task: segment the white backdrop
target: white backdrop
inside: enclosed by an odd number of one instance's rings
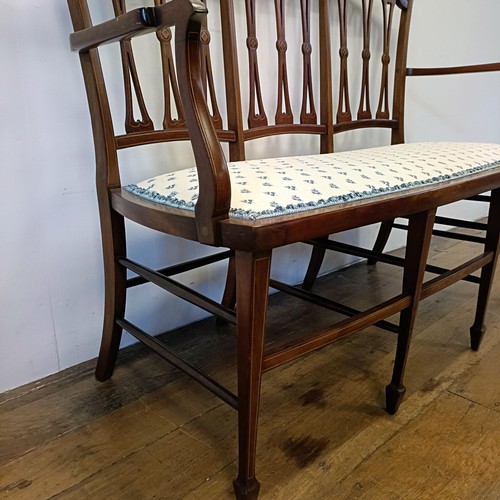
[[[0,139],[2,186],[0,200],[0,392],[22,385],[96,356],[100,337],[103,295],[99,229],[93,175],[93,150],[89,120],[78,57],[69,51],[68,36],[72,29],[65,0],[0,0]],[[467,76],[411,79],[408,84],[407,137],[408,142],[431,140],[455,140],[500,141],[500,75],[486,74]],[[468,0],[416,0],[410,43],[409,65],[422,66],[464,64],[500,60],[500,1],[488,0],[479,3]],[[149,317],[157,311],[167,315],[169,306],[176,310],[171,327],[193,321],[202,315],[194,308],[147,290],[129,314]],[[298,282],[303,275],[309,250],[298,245],[280,252],[274,272],[287,282]],[[151,254],[150,240],[133,248],[133,253],[150,253],[150,259],[167,263],[177,255],[197,255],[201,251],[194,243],[175,243],[169,256]],[[188,280],[215,297],[221,295],[222,274],[217,270],[191,273]],[[376,231],[372,228],[347,235],[348,240],[371,242]],[[459,214],[467,211],[477,217],[484,215],[484,207],[467,205],[447,209]],[[330,257],[323,267],[325,271],[344,265],[347,261]],[[151,320],[149,326],[152,331],[160,332],[165,325]],[[392,247],[402,242],[393,238]]]

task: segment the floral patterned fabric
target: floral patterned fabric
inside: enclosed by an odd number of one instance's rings
[[[252,220],[295,213],[389,193],[437,183],[470,175],[500,166],[500,145],[472,143],[438,143],[407,144],[328,154],[232,162],[228,164],[232,192],[230,217]],[[198,198],[198,182],[196,169],[192,168],[161,175],[126,187],[131,192],[139,196],[170,207],[193,210]]]

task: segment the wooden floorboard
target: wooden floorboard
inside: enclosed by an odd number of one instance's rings
[[[395,335],[372,327],[264,375],[257,461],[262,499],[436,499],[499,499],[500,491],[500,276],[493,289],[487,321],[487,333],[479,352],[470,351],[468,329],[473,319],[476,285],[461,282],[421,303],[406,378],[407,392],[399,413],[392,417],[384,411],[384,388],[390,379],[396,339]],[[92,376],[94,362],[88,362],[51,377],[0,395],[0,497],[16,499],[144,499],[233,499],[231,482],[236,473],[236,412],[141,346],[122,350],[113,380],[98,384]],[[234,329],[229,326],[214,328],[213,318],[165,335],[170,345],[222,382],[234,387]],[[401,271],[386,265],[371,267],[361,264],[320,279],[317,287],[333,300],[343,299],[354,307],[364,308],[399,291]],[[335,316],[277,293],[272,296],[268,323],[276,338],[289,333],[281,326],[284,313],[301,332],[324,326]],[[473,245],[436,239],[431,256],[432,264],[452,265],[470,254]]]

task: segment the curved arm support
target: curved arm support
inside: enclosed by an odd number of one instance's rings
[[[195,214],[199,242],[214,245],[219,245],[218,222],[228,217],[231,194],[229,173],[225,157],[216,133],[207,104],[203,82],[200,35],[207,12],[192,11],[185,27],[176,24],[175,44],[177,72],[182,103],[195,158],[197,168],[199,184],[199,195],[195,210]],[[186,0],[178,0],[186,4]]]
[[[162,27],[175,27],[175,39],[177,74],[186,122],[193,148],[199,178],[199,195],[195,210],[195,215],[199,242],[214,245],[219,245],[218,222],[228,217],[231,195],[229,174],[225,158],[214,128],[207,104],[203,82],[200,37],[207,11],[205,4],[200,0],[173,0],[156,7],[141,8],[130,11],[109,21],[77,31],[70,36],[72,49],[84,53],[88,52],[102,44],[126,40],[138,35],[153,32]],[[67,0],[76,9],[82,0]]]

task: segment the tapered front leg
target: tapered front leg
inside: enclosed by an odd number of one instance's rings
[[[477,351],[485,332],[484,320],[498,257],[498,252],[500,233],[500,189],[492,190],[488,219],[488,223],[485,247],[485,252],[493,252],[493,260],[482,269],[478,295],[476,311],[474,323],[470,329],[471,348]]]
[[[410,217],[408,231],[402,292],[411,296],[411,305],[401,312],[398,338],[395,362],[391,383],[386,388],[386,407],[388,412],[392,414],[396,413],[403,398],[405,391],[403,383],[403,378],[409,351],[410,342],[421,294],[423,281],[435,216],[435,210],[416,214]]]
[[[260,398],[264,336],[267,308],[271,252],[256,254],[245,252],[236,252],[237,301],[238,371],[238,432],[239,452],[238,457],[239,463],[238,476],[233,483],[237,499],[253,500],[257,498],[259,491],[260,485],[255,476],[255,463],[258,417]]]

